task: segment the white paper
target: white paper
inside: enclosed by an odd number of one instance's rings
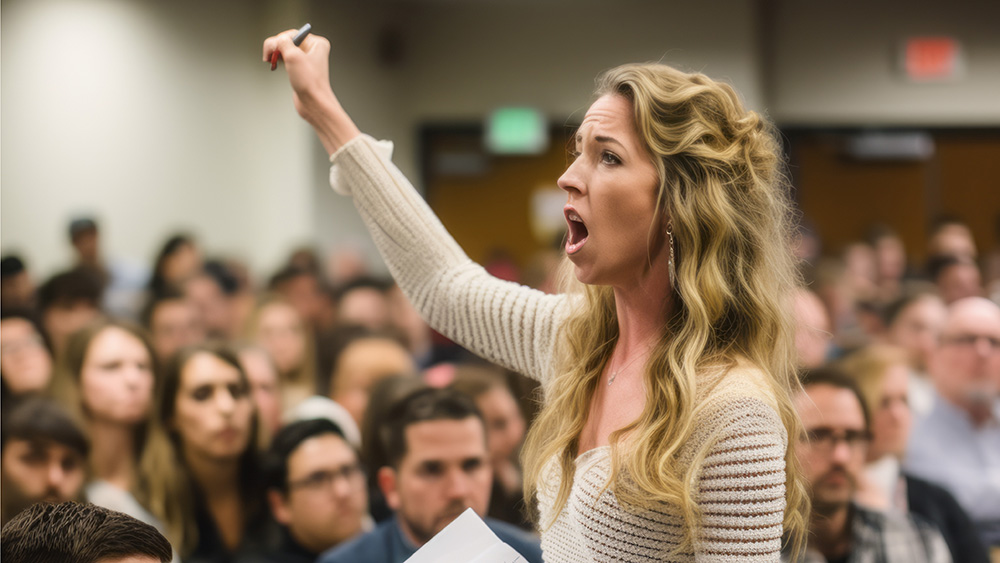
[[[527,563],[526,559],[510,546],[499,539],[473,509],[469,508],[436,535],[408,559],[404,563]]]

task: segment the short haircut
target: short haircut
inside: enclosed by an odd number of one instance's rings
[[[0,259],[0,279],[6,279],[17,275],[27,271],[23,261],[19,256],[11,254],[5,256]]]
[[[268,489],[276,489],[286,492],[288,485],[288,459],[301,444],[307,440],[324,434],[334,434],[347,442],[342,429],[329,419],[320,418],[293,422],[283,427],[272,439],[271,445],[264,459],[264,470],[265,484]]]
[[[810,386],[819,385],[828,385],[840,389],[844,389],[852,392],[856,398],[862,411],[866,431],[870,429],[871,420],[867,402],[857,383],[840,369],[831,367],[821,367],[809,370],[803,370],[800,374],[800,380],[803,390],[807,390]]]
[[[48,279],[38,290],[38,309],[43,312],[54,306],[66,306],[81,302],[85,302],[95,308],[99,308],[104,285],[97,273],[87,268],[80,267],[56,275]]]
[[[13,407],[9,413],[4,413],[3,423],[0,427],[0,450],[12,439],[33,442],[53,442],[64,446],[78,453],[85,459],[89,452],[89,442],[85,434],[69,415],[55,402],[49,399],[38,397],[31,397]]]
[[[389,280],[368,276],[359,276],[349,280],[336,287],[334,291],[334,297],[336,301],[342,300],[344,296],[353,291],[359,289],[371,289],[383,294],[387,293],[392,286],[392,282]]]
[[[289,265],[276,272],[269,280],[268,285],[268,289],[272,291],[277,291],[281,285],[300,277],[306,276],[317,279],[317,281],[320,281],[317,273],[307,268],[293,265]]]
[[[186,295],[176,287],[165,287],[161,292],[152,294],[149,300],[143,308],[140,314],[140,321],[146,329],[152,329],[151,323],[154,313],[161,304],[177,301],[186,301]]]
[[[929,298],[939,298],[934,286],[930,286],[925,288],[908,289],[899,297],[885,306],[882,310],[882,319],[886,327],[890,326],[895,322],[899,315],[911,305],[921,300]]]
[[[442,420],[464,420],[471,417],[478,419],[483,426],[485,440],[485,426],[482,415],[471,398],[464,394],[452,389],[427,388],[418,390],[406,396],[390,410],[386,420],[381,429],[387,462],[394,468],[398,468],[400,462],[407,453],[406,430],[409,426],[423,422]]]
[[[978,269],[976,262],[969,257],[949,254],[940,254],[929,257],[926,267],[928,277],[936,283],[944,271],[956,265],[972,266]]]
[[[38,503],[19,513],[3,527],[0,553],[4,562],[39,563],[56,561],[79,563],[92,563],[111,558],[122,558],[132,556],[148,556],[165,563],[172,560],[172,549],[166,538],[152,526],[125,514],[94,505],[67,502],[59,504]]]

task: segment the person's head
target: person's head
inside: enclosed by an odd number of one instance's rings
[[[926,372],[929,358],[937,344],[938,334],[945,317],[946,311],[944,303],[936,293],[924,291],[906,294],[888,305],[884,311],[884,323],[887,328],[886,334],[888,342],[905,350],[908,354],[911,367],[921,372]]]
[[[384,442],[385,437],[381,431],[382,424],[395,406],[404,398],[414,392],[429,387],[422,378],[409,375],[399,375],[383,378],[372,386],[369,403],[360,426],[362,460],[369,469],[369,486],[372,491],[377,489],[377,470],[389,463]]]
[[[0,310],[9,308],[24,309],[32,309],[35,304],[35,285],[22,259],[16,255],[6,255],[0,261]]]
[[[946,304],[968,297],[981,296],[983,292],[982,279],[978,266],[973,259],[967,256],[945,254],[934,256],[928,260],[928,274],[937,286],[939,293]]]
[[[154,527],[126,514],[91,504],[65,502],[60,504],[38,504],[24,511],[3,527],[0,554],[3,560],[24,563],[45,563],[55,561],[79,563],[169,563],[173,556],[171,546],[165,537]]]
[[[40,502],[62,502],[78,498],[86,477],[86,461],[89,450],[88,438],[67,413],[51,400],[40,398],[30,398],[12,408],[10,413],[3,413],[4,419],[0,431],[0,494],[2,498],[2,518],[3,524],[30,505]]]
[[[15,395],[45,390],[50,380],[52,371],[52,357],[40,330],[32,314],[27,311],[3,309],[0,315],[0,378],[5,389]]]
[[[156,391],[146,444],[140,464],[140,481],[137,492],[138,499],[165,524],[171,542],[183,557],[189,555],[198,543],[198,530],[195,524],[195,491],[205,487],[188,468],[193,464],[231,466],[236,473],[231,478],[239,484],[245,509],[257,501],[253,483],[257,472],[256,441],[258,434],[256,409],[251,398],[249,383],[235,353],[222,343],[210,342],[180,350],[166,365]]]
[[[524,437],[526,429],[525,420],[518,404],[505,378],[503,371],[493,366],[461,365],[456,367],[454,379],[450,386],[472,398],[483,416],[486,429],[491,460],[494,464],[514,459]]]
[[[937,220],[932,228],[929,238],[928,248],[930,256],[941,255],[949,255],[965,257],[974,260],[977,256],[977,247],[971,231],[967,224],[956,218],[950,217],[944,217]]]
[[[948,308],[947,315],[941,330],[938,345],[930,362],[930,375],[938,393],[948,401],[970,412],[989,407],[1000,393],[1000,307],[985,298],[971,297],[954,302]]]
[[[274,517],[303,548],[317,554],[361,532],[368,501],[365,477],[357,453],[346,441],[339,427],[327,419],[314,419],[290,423],[274,436],[265,463],[268,502]]]
[[[348,410],[359,425],[363,419],[373,385],[380,380],[391,375],[403,375],[415,373],[415,364],[408,351],[399,339],[384,333],[375,333],[359,327],[346,327],[334,335],[332,349],[332,369],[328,396]]]
[[[258,412],[262,432],[265,442],[269,442],[274,433],[282,426],[282,419],[283,411],[281,393],[281,380],[273,361],[267,351],[260,347],[252,345],[246,345],[239,348],[238,353],[238,359],[246,374],[250,385],[251,393]]]
[[[312,270],[295,266],[288,266],[273,275],[269,283],[269,289],[285,298],[298,312],[302,319],[311,326],[316,326],[323,307],[323,285],[318,273]]]
[[[903,242],[899,235],[890,228],[884,225],[876,225],[871,228],[868,234],[868,242],[875,254],[876,276],[880,282],[899,282],[905,273],[907,256]]]
[[[99,233],[97,223],[92,219],[88,217],[73,219],[68,228],[70,241],[76,252],[80,261],[87,264],[93,264],[98,261],[99,251]]]
[[[40,288],[38,293],[39,309],[42,325],[57,355],[61,352],[69,335],[83,327],[101,315],[100,306],[103,289],[101,281],[94,271],[86,268],[78,268],[55,275],[47,280]]]
[[[369,277],[360,277],[350,280],[338,288],[335,293],[338,322],[342,324],[363,326],[371,330],[383,330],[391,323],[391,304],[387,293],[390,286],[387,282]]]
[[[200,322],[209,336],[213,338],[227,339],[233,336],[233,307],[226,292],[227,288],[222,280],[211,270],[204,268],[184,281],[182,291],[185,298],[193,305],[198,314]]]
[[[469,507],[482,517],[487,513],[493,474],[489,464],[485,429],[481,415],[470,398],[454,390],[428,388],[408,395],[392,409],[381,428],[389,464],[378,469],[378,482],[389,506],[395,511],[402,530],[416,546],[423,545]]]
[[[184,234],[177,234],[170,237],[161,248],[154,261],[153,274],[150,281],[150,287],[155,296],[169,288],[180,289],[183,281],[197,274],[203,268],[203,260],[201,252],[192,236]]]
[[[278,371],[284,379],[297,382],[301,378],[312,380],[314,366],[313,340],[311,331],[306,321],[292,304],[282,296],[272,294],[262,298],[251,316],[247,329],[249,340],[260,346],[269,353]]]
[[[53,396],[82,421],[134,426],[138,437],[144,435],[156,380],[156,366],[154,353],[143,330],[127,322],[105,319],[99,319],[76,332],[69,338],[64,353],[59,359],[50,385]]]
[[[871,419],[870,431],[872,439],[867,452],[868,460],[873,461],[888,455],[901,459],[904,455],[912,423],[912,415],[908,400],[909,371],[908,356],[904,350],[886,345],[869,345],[853,353],[839,363],[840,370],[855,381],[862,394]]]
[[[175,353],[182,348],[203,342],[206,337],[205,329],[195,305],[176,289],[168,288],[159,295],[153,296],[143,313],[143,321],[150,334],[152,345],[160,362],[166,362]]]
[[[804,432],[796,441],[795,449],[810,495],[813,513],[822,516],[827,516],[847,508],[857,489],[857,481],[864,467],[869,439],[869,416],[863,396],[852,379],[840,372],[827,367],[807,372],[802,379],[802,390],[794,397],[794,403],[801,419]]]
[[[616,479],[616,493],[624,503],[647,504],[663,490],[663,500],[684,498],[684,518],[693,524],[698,520],[692,495],[668,469],[646,462],[664,457],[693,433],[693,419],[696,383],[708,363],[740,355],[769,373],[783,422],[792,429],[798,424],[787,393],[795,380],[793,323],[787,297],[797,282],[797,270],[791,251],[791,213],[780,145],[769,122],[745,108],[734,88],[697,73],[685,73],[661,64],[628,64],[609,70],[598,79],[597,99],[586,115],[576,137],[576,158],[557,183],[568,195],[567,218],[571,232],[565,247],[575,275],[569,282],[585,298],[564,325],[558,351],[564,367],[547,390],[548,403],[530,430],[526,449],[526,490],[534,490],[550,458],[560,459],[561,483],[572,483],[572,448],[618,333],[614,286],[634,286],[640,282],[658,294],[669,293],[669,299],[662,299],[664,323],[644,376],[649,394],[637,433],[654,432],[666,439],[638,441],[625,460],[624,478]],[[801,530],[801,489],[794,477],[794,464],[788,463],[788,526]],[[567,484],[557,495],[555,514],[564,505],[570,490]],[[673,262],[675,273],[672,282],[668,262]]]
[[[796,323],[795,334],[795,346],[798,353],[799,366],[806,368],[813,368],[821,366],[826,361],[831,344],[832,328],[828,313],[823,303],[816,294],[806,288],[798,288],[793,295],[793,309]]]

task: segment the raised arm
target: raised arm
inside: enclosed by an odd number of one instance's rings
[[[413,187],[390,160],[391,146],[362,135],[338,102],[328,83],[328,40],[310,35],[299,49],[292,44],[293,30],[265,40],[263,56],[266,62],[274,50],[280,50],[293,86],[296,111],[312,125],[332,158],[331,184],[338,193],[351,196],[395,280],[416,308],[432,327],[483,357],[542,381],[550,374],[557,328],[567,311],[567,299],[496,279],[468,258]]]

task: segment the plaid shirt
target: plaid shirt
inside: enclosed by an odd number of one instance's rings
[[[951,557],[946,544],[939,531],[910,514],[902,514],[875,512],[852,505],[852,531],[851,552],[846,563],[951,563]],[[809,548],[802,559],[797,560],[803,563],[827,563],[827,559],[814,549]],[[792,561],[788,553],[782,553],[782,561],[788,562]]]

